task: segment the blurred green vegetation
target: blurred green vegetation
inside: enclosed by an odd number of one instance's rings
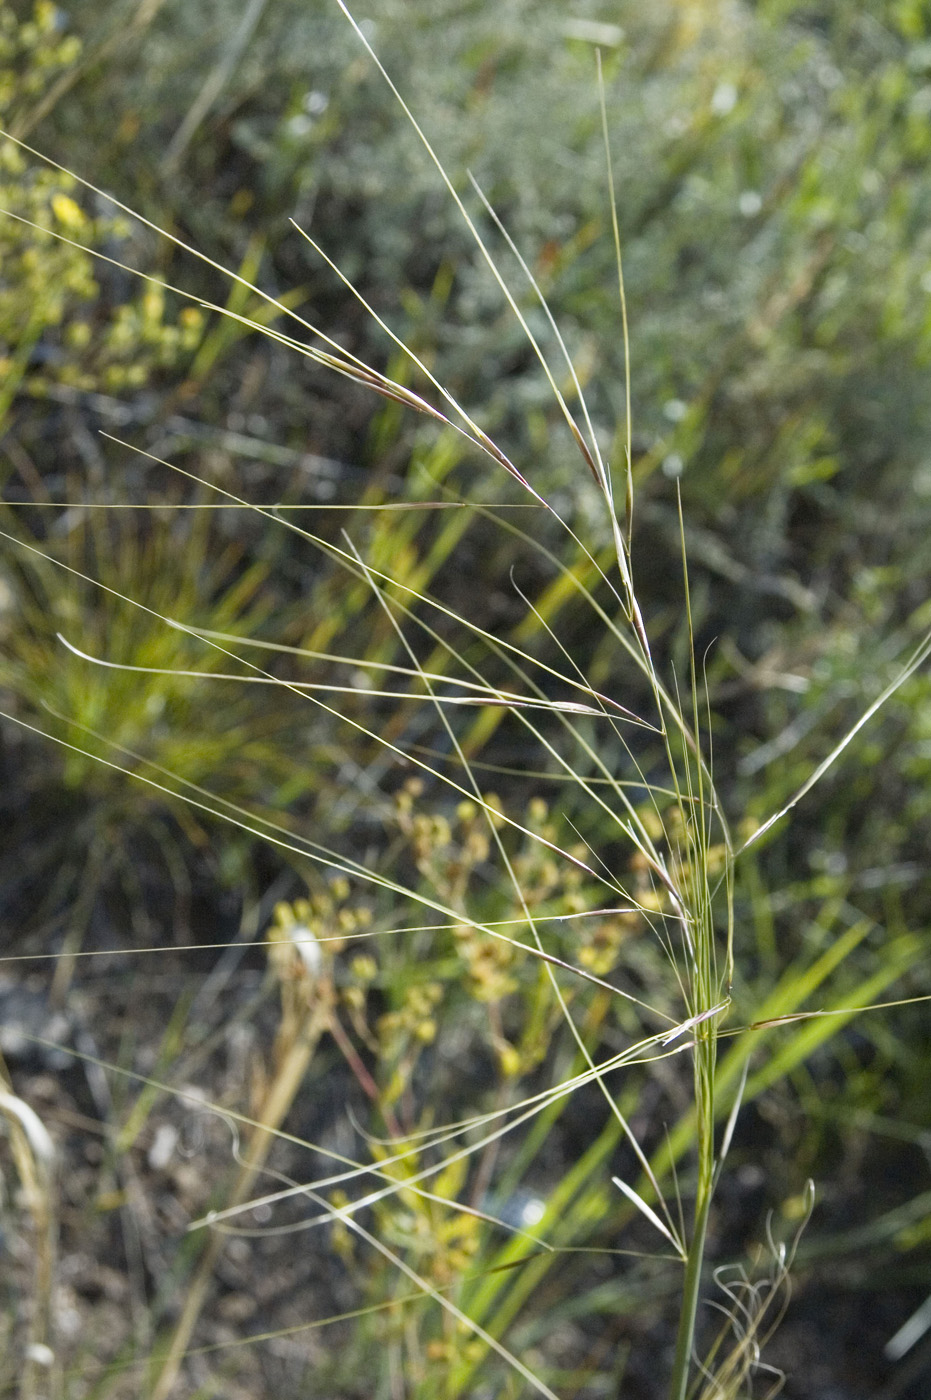
[[[224,281],[215,264],[234,270],[418,393],[425,384],[288,222],[303,227],[605,562],[611,547],[593,482],[567,476],[568,439],[541,371],[411,129],[333,3],[323,0],[75,3],[0,6],[0,123],[216,262],[200,263],[56,169],[0,146],[0,230],[0,450],[4,482],[0,670],[5,710],[86,751],[78,754],[5,729],[5,810],[25,834],[4,860],[10,950],[130,947],[139,930],[113,925],[114,897],[154,905],[144,931],[168,942],[211,941],[157,908],[162,885],[237,892],[260,924],[269,900],[315,879],[298,850],[272,855],[178,799],[198,785],[220,816],[238,807],[393,871],[455,905],[455,881],[485,880],[472,817],[437,788],[397,787],[372,732],[411,754],[444,764],[443,743],[415,704],[371,708],[364,691],[410,660],[363,572],[346,576],[338,502],[369,505],[348,527],[361,555],[435,631],[418,642],[425,671],[452,675],[449,617],[404,591],[413,588],[552,665],[565,646],[596,688],[613,691],[617,652],[583,606],[577,583],[617,610],[582,549],[574,557],[529,508],[513,512],[512,482],[454,438],[289,357],[284,346],[217,316],[216,305],[293,334],[251,291]],[[918,0],[637,4],[372,0],[365,29],[519,288],[523,277],[472,192],[470,170],[540,283],[577,365],[598,437],[619,476],[624,454],[624,369],[594,54],[601,48],[632,340],[634,567],[661,665],[687,675],[676,488],[682,490],[697,644],[706,672],[716,778],[731,811],[762,820],[795,792],[926,632],[931,479],[931,10]],[[877,1320],[848,1371],[856,1321],[788,1395],[885,1394],[880,1348],[931,1286],[920,1204],[926,1189],[928,1028],[921,1006],[741,1039],[723,1070],[730,1085],[749,1062],[749,1104],[732,1153],[745,1193],[722,1197],[715,1258],[759,1240],[767,1208],[791,1213],[810,1174],[825,1202],[800,1247],[801,1312],[870,1291]],[[931,689],[920,671],[797,811],[790,832],[744,861],[738,892],[737,1015],[748,1020],[928,993]],[[569,1075],[582,1061],[545,1001],[540,967],[503,946],[452,930],[347,953],[340,1007],[367,1068],[357,1082],[377,1135],[404,1109],[402,1084],[415,1080],[441,1121],[479,1096],[490,1105],[526,1093],[546,1049]],[[569,1327],[560,1393],[596,1396],[620,1380],[627,1343],[654,1344],[670,1291],[661,1270],[595,1277],[581,1254],[519,1270],[492,1228],[411,1194],[381,1203],[377,1229],[442,1288],[473,1266],[502,1269],[465,1288],[476,1316],[540,1352],[557,1323]],[[560,1243],[582,1250],[616,1238],[633,1211],[606,1186],[618,1125],[580,1094],[581,1108],[554,1106],[503,1166],[498,1202],[538,1183]],[[490,706],[457,731],[483,779],[563,845],[582,839],[609,864],[622,858],[599,811],[556,788],[519,722]],[[405,1393],[428,1396],[442,1362],[450,1395],[505,1395],[483,1349],[433,1312],[421,1331],[374,1314],[356,1333],[358,1369],[393,1397],[391,1367],[406,1346],[421,1368]],[[292,655],[243,648],[244,638],[355,660],[327,676],[345,687],[334,714],[282,686],[230,686],[159,672],[267,669],[288,683],[323,674]],[[614,917],[562,948],[594,972],[653,986],[659,950]],[[604,898],[514,846],[524,885],[553,919]],[[656,1093],[650,1153],[677,1162],[686,1147],[688,1109],[672,1076]],[[584,1036],[590,1054],[614,1045],[630,1025],[589,987]],[[187,510],[233,499],[322,508],[273,531],[257,514]],[[332,1244],[368,1302],[385,1295],[386,1281],[338,1231]],[[95,761],[118,744],[121,765],[165,783],[144,793]],[[188,483],[98,434],[100,427],[195,475]],[[64,651],[56,633],[87,654],[151,672],[108,672]],[[621,744],[593,724],[590,741],[606,764],[622,762]],[[624,1380],[633,1396],[659,1394],[632,1358]],[[649,702],[644,682],[625,676],[624,704],[637,712]],[[520,302],[535,333],[552,340],[530,289]],[[489,885],[483,919],[506,918],[507,894]],[[487,513],[427,508],[453,497],[481,502]],[[658,758],[643,735],[631,742],[643,774]],[[197,631],[222,633],[224,652],[202,647]],[[221,1028],[204,1012],[191,1044]],[[534,545],[560,550],[559,570]],[[436,1195],[463,1189],[452,1172]],[[303,529],[328,542],[312,554]]]

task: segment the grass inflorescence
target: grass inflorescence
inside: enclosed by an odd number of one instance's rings
[[[252,967],[254,1002],[230,1011],[235,1037],[201,994],[178,998],[169,1031],[141,1070],[124,1035],[119,1056],[76,1039],[73,1059],[119,1086],[108,1151],[121,1210],[132,1216],[133,1154],[145,1142],[150,1171],[166,1172],[186,1114],[206,1114],[202,1181],[175,1173],[188,1233],[170,1260],[144,1230],[139,1250],[164,1265],[154,1293],[98,1365],[78,1347],[49,1370],[61,1395],[141,1393],[162,1400],[226,1362],[223,1348],[289,1342],[335,1393],[456,1397],[622,1393],[630,1339],[619,1340],[640,1296],[677,1328],[663,1353],[670,1399],[728,1400],[778,1386],[763,1357],[810,1201],[762,1240],[756,1273],[715,1260],[727,1325],[715,1334],[699,1311],[714,1282],[707,1258],[715,1198],[744,1105],[793,1071],[917,961],[921,941],[901,930],[878,968],[829,984],[874,929],[824,905],[820,939],[766,979],[754,976],[734,885],[881,707],[917,672],[931,650],[925,636],[796,788],[762,816],[729,815],[716,780],[715,727],[689,592],[688,523],[678,507],[682,561],[678,656],[655,638],[652,602],[638,587],[637,478],[631,421],[629,352],[621,464],[610,463],[573,359],[533,271],[477,184],[464,196],[342,1],[339,6],[402,108],[546,379],[566,449],[565,479],[556,494],[452,392],[305,230],[298,230],[386,336],[387,368],[373,366],[301,313],[293,297],[265,295],[250,264],[230,272],[168,231],[148,228],[232,283],[231,296],[195,307],[215,327],[198,351],[202,373],[230,328],[381,396],[386,441],[399,408],[424,421],[410,464],[386,481],[373,473],[353,500],[251,499],[250,482],[107,439],[107,453],[135,479],[178,483],[153,501],[101,487],[99,498],[37,501],[2,530],[25,596],[4,664],[9,721],[60,746],[65,783],[107,807],[106,839],[89,840],[99,880],[133,813],[157,814],[164,862],[177,869],[179,834],[204,847],[228,829],[268,848],[305,894],[272,879],[205,980],[219,1006],[240,963]],[[265,1332],[236,1318],[238,1337],[199,1345],[197,1335],[231,1241],[261,1249],[284,1235],[288,1252],[326,1251],[328,1279],[314,1294],[315,1316],[293,1320],[300,1289]],[[56,1345],[47,1312],[53,1262],[50,1169],[37,1155],[38,1129],[6,1092],[17,1164],[42,1243],[29,1364]],[[157,958],[159,946],[85,947],[89,919],[74,923],[55,988],[61,1002],[83,957]],[[251,540],[278,536],[292,578],[275,596],[226,521],[233,511]],[[229,1036],[243,1074],[214,1072],[223,1093],[200,1099],[191,1088]],[[37,520],[52,505],[80,517],[65,551]],[[136,509],[121,555],[94,513]],[[327,1326],[346,1338],[342,1370],[313,1336]],[[337,1093],[352,1111],[314,1116],[305,1099]],[[621,335],[629,339],[620,240],[614,217]],[[590,1355],[581,1347],[591,1318],[609,1319]],[[183,528],[193,571],[177,553],[182,510],[198,522]],[[136,852],[119,860],[129,903]],[[58,588],[73,601],[46,628]],[[110,196],[51,164],[92,195]],[[180,291],[151,275],[160,296]]]

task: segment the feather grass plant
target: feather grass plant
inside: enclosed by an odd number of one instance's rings
[[[695,642],[682,511],[682,628],[687,641],[687,674],[664,674],[651,640],[649,607],[636,586],[636,477],[630,418],[630,357],[628,352],[626,453],[619,473],[605,460],[573,360],[529,266],[474,180],[474,214],[343,0],[336,2],[393,91],[544,373],[577,464],[566,493],[598,491],[603,520],[591,537],[535,485],[532,464],[516,462],[340,272],[336,262],[301,232],[386,335],[399,370],[393,375],[366,363],[280,300],[160,229],[185,254],[200,258],[268,310],[252,316],[245,297],[201,308],[423,417],[437,435],[419,459],[428,468],[405,501],[364,503],[373,520],[402,504],[411,514],[384,534],[350,524],[331,535],[311,529],[302,516],[197,478],[219,507],[250,511],[318,556],[357,598],[377,648],[332,650],[323,618],[309,620],[310,645],[285,647],[203,627],[143,604],[145,615],[202,650],[211,663],[183,669],[91,653],[82,633],[62,637],[62,665],[120,669],[120,685],[182,675],[185,683],[279,686],[346,730],[377,762],[383,791],[397,793],[413,851],[388,869],[348,847],[217,795],[205,778],[157,766],[115,744],[49,738],[278,847],[302,870],[316,866],[378,902],[372,933],[424,949],[453,937],[456,967],[480,989],[508,1093],[482,1112],[440,1124],[397,1112],[401,1095],[416,1098],[418,1054],[438,1034],[431,992],[408,996],[381,1032],[399,1037],[392,1077],[367,1084],[384,1134],[368,1133],[369,1160],[344,1158],[322,1177],[282,1181],[257,1197],[251,1194],[281,1128],[323,1034],[348,1041],[334,1015],[333,982],[305,958],[286,997],[308,993],[291,1016],[266,1101],[247,1115],[216,1109],[253,1136],[225,1201],[193,1225],[217,1231],[188,1280],[181,1316],[150,1368],[151,1396],[164,1400],[175,1385],[226,1231],[240,1228],[244,1212],[300,1206],[311,1212],[291,1229],[329,1229],[345,1250],[363,1246],[397,1273],[410,1297],[431,1298],[448,1326],[430,1345],[443,1373],[425,1372],[418,1394],[477,1397],[489,1356],[510,1372],[507,1393],[557,1396],[556,1383],[509,1342],[513,1321],[561,1252],[547,1238],[557,1228],[569,1238],[606,1207],[607,1158],[622,1143],[631,1171],[616,1177],[612,1218],[648,1230],[680,1272],[677,1328],[667,1389],[670,1400],[730,1400],[748,1394],[766,1330],[784,1289],[793,1247],[772,1241],[773,1268],[761,1285],[741,1276],[726,1283],[730,1328],[696,1361],[711,1206],[742,1104],[873,1001],[921,954],[919,941],[903,936],[879,969],[836,1004],[813,1013],[805,1005],[867,933],[857,927],[771,987],[747,1023],[735,1016],[732,1000],[742,938],[734,917],[734,882],[747,853],[783,822],[931,651],[927,635],[794,794],[760,824],[731,824],[715,783],[711,717]],[[608,1127],[584,1151],[530,1226],[509,1224],[491,1196],[464,1189],[512,1132],[551,1128],[570,1097],[590,1086],[602,1097]],[[523,607],[520,624],[504,636],[445,595],[439,579],[470,524],[502,531],[539,562],[547,582],[533,598],[514,585]],[[557,781],[567,818],[554,830],[485,787],[481,745],[502,725],[510,725],[546,781]],[[512,1237],[444,1283],[389,1234],[399,1201],[416,1224],[454,1217]],[[533,981],[535,1016],[560,1016],[569,1049],[542,1088],[520,1079],[521,1045],[499,1017],[519,974]],[[631,1075],[690,1060],[691,1103],[665,1135],[635,1128]],[[645,989],[617,949],[603,962],[574,927],[624,918],[662,951],[665,970]],[[560,626],[570,607],[582,609],[614,658],[609,686],[593,683]],[[452,465],[484,461],[505,477],[509,495],[494,508],[468,504],[449,483]],[[555,914],[528,876],[532,859],[552,864],[551,887],[574,880],[578,907]],[[413,790],[387,775],[415,773],[461,832],[454,854],[449,818],[412,812]],[[596,1059],[606,1008],[623,1002],[624,1044]],[[613,217],[624,346],[627,322],[619,231]],[[360,993],[346,1002],[361,1037],[371,1036]],[[523,504],[533,512],[523,528],[502,509]],[[779,1026],[786,1029],[779,1049],[759,1055]],[[593,837],[571,835],[581,811]],[[19,712],[5,718],[41,730]]]

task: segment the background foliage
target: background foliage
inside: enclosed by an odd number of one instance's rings
[[[716,778],[733,810],[763,817],[796,790],[928,627],[931,50],[931,12],[920,0],[846,3],[416,3],[376,0],[366,30],[476,214],[470,169],[535,273],[579,366],[600,442],[617,465],[624,456],[624,369],[593,49],[602,48],[632,338],[636,571],[663,663],[687,670],[675,482],[682,487],[699,655],[706,655]],[[444,898],[484,865],[472,814],[435,791],[392,781],[375,744],[283,689],[237,688],[213,704],[195,679],[107,674],[62,651],[56,632],[91,654],[139,666],[205,669],[194,639],[124,605],[120,593],[187,624],[391,666],[405,659],[383,615],[329,558],[247,513],[185,511],[214,495],[99,434],[100,428],[239,496],[268,502],[427,501],[446,488],[492,507],[513,504],[507,478],[451,440],[212,313],[207,302],[278,325],[275,312],[50,167],[2,148],[0,247],[0,402],[4,483],[0,674],[6,711],[99,755],[116,739],[130,768],[147,762],[294,829],[318,826],[331,842]],[[321,0],[98,3],[0,7],[0,109],[5,128],[287,304],[398,379],[408,368],[290,222],[305,229],[580,531],[607,551],[593,484],[566,486],[567,440],[543,377],[403,117],[335,7]],[[286,1035],[255,939],[283,899],[295,919],[346,920],[332,969],[336,1012],[287,1126],[343,1150],[337,1100],[405,1122],[404,1082],[440,1105],[506,1099],[549,1053],[570,1073],[574,1051],[545,1013],[535,966],[461,934],[368,948],[349,937],[405,917],[321,880],[301,858],[260,848],[161,790],[129,788],[121,776],[10,725],[4,729],[4,812],[22,834],[4,850],[1,909],[9,954],[66,952],[55,978],[10,963],[4,1001],[36,1006],[31,1033],[75,1045],[94,1026],[93,1056],[230,1101],[246,1068],[261,1103],[262,1045]],[[743,1255],[773,1209],[790,1223],[809,1175],[821,1202],[798,1253],[796,1302],[771,1348],[794,1396],[923,1396],[928,1349],[892,1366],[882,1348],[927,1292],[927,1022],[920,1006],[862,1016],[832,1039],[790,1040],[755,1062],[716,1231],[715,1260]],[[867,732],[853,759],[808,798],[790,832],[749,864],[736,901],[744,938],[735,993],[747,1016],[791,1010],[815,997],[841,944],[831,1004],[926,993],[931,694],[920,672]],[[74,1317],[94,1304],[125,1358],[159,1331],[185,1268],[167,1198],[194,1216],[207,1206],[181,1155],[159,1165],[159,1134],[193,1131],[182,1111],[133,1088],[104,1090],[17,1038],[18,1010],[2,1045],[22,1094],[65,1125],[81,1114],[111,1125],[105,1152],[74,1173],[61,1261],[93,1259],[94,1298],[66,1277]],[[612,658],[571,592],[519,535],[538,522],[516,511],[503,532],[479,514],[370,514],[352,527],[366,558],[546,659],[556,655],[545,628],[527,622],[512,576],[592,678],[610,689]],[[475,1309],[515,1324],[562,1394],[659,1394],[633,1343],[664,1344],[669,1288],[660,1268],[634,1274],[580,1257],[556,1273],[506,1272],[475,1288]],[[470,1344],[436,1322],[375,1315],[302,1353],[252,1348],[228,1383],[291,1394],[356,1348],[355,1376],[378,1375],[379,1395],[430,1394],[440,1362],[455,1394],[505,1394]],[[581,1092],[504,1163],[495,1201],[545,1201],[554,1238],[581,1246],[630,1240],[623,1207],[605,1184],[625,1151]],[[296,1297],[333,1314],[383,1296],[388,1285],[338,1232],[320,1275],[262,1242],[230,1260],[207,1343],[305,1318]],[[498,793],[567,843],[571,826],[613,858],[599,821],[529,775],[526,738],[496,711],[474,720],[467,742]],[[410,1252],[437,1286],[505,1257],[507,1245],[412,1195],[383,1206],[372,1230]],[[604,977],[618,966],[652,986],[658,950],[611,917],[574,954]],[[527,889],[552,917],[598,897],[515,848]],[[655,1152],[687,1111],[674,1078],[637,1101]],[[610,1046],[625,1028],[592,992],[585,1027],[591,1046]],[[431,743],[412,706],[391,721],[400,748]],[[151,971],[119,954],[152,943],[177,948]],[[136,503],[135,510],[49,509],[54,502]],[[204,1158],[226,1171],[229,1149],[218,1128]],[[28,1308],[10,1298],[7,1330],[19,1338]],[[506,917],[504,893],[489,887],[487,918]],[[130,278],[137,266],[185,294]],[[224,942],[225,954],[184,952],[185,945]],[[564,562],[595,587],[582,556]],[[148,1224],[127,1223],[145,1195]],[[414,1380],[397,1390],[401,1355]]]

